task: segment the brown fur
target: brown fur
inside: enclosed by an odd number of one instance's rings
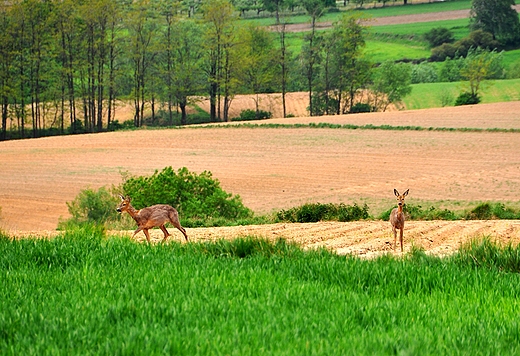
[[[136,221],[138,227],[135,231],[133,237],[140,231],[143,231],[149,243],[150,243],[150,236],[148,230],[155,227],[159,227],[164,233],[164,237],[163,241],[165,241],[170,234],[164,225],[169,222],[174,225],[177,229],[183,233],[186,241],[189,241],[185,230],[180,224],[177,210],[169,205],[161,204],[155,205],[138,210],[135,209],[130,203],[130,197],[126,197],[120,196],[121,202],[116,209],[119,212],[128,212],[131,217]]]
[[[392,230],[394,235],[394,249],[395,251],[397,235],[397,230],[400,230],[400,240],[401,252],[403,252],[403,237],[405,218],[403,210],[404,200],[407,195],[409,191],[408,188],[401,196],[396,189],[394,189],[394,193],[397,198],[398,207],[393,209],[390,215],[390,222],[392,226]]]

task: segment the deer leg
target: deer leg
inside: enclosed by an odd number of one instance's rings
[[[170,236],[170,235],[164,224],[160,226],[160,228],[163,232],[164,233],[164,237],[163,242],[166,241],[167,237]]]
[[[397,232],[395,227],[394,226],[392,230],[393,232],[394,237],[394,241],[393,248],[395,252],[396,246],[397,236]]]
[[[178,220],[174,221],[172,221],[172,223],[184,236],[187,243],[189,240],[185,229],[183,228]]]
[[[143,231],[146,236],[146,238],[149,244],[151,243],[150,239],[150,235],[149,234],[148,229],[143,229]]]
[[[136,234],[142,230],[142,229],[143,228],[139,227],[134,231],[134,235],[133,233],[132,238],[134,238]]]
[[[403,230],[405,229],[401,228],[400,231],[400,238],[401,252],[403,252]]]

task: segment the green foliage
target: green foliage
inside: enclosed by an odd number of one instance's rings
[[[424,83],[434,83],[438,81],[438,77],[437,70],[435,64],[428,62],[421,62],[420,64],[412,66],[411,75],[411,84]]]
[[[252,212],[242,204],[240,196],[227,193],[220,187],[220,182],[212,177],[211,172],[205,171],[199,174],[190,171],[185,167],[179,169],[176,173],[172,167],[166,167],[160,172],[156,171],[152,176],[128,177],[122,185],[121,190],[132,198],[132,204],[138,209],[160,203],[171,205],[179,211],[181,219],[201,220],[216,218],[230,219],[240,219],[252,216]]]
[[[520,273],[520,246],[513,246],[512,244],[508,244],[505,246],[501,246],[496,243],[493,243],[490,238],[486,237],[472,240],[462,246],[457,254],[453,258],[456,263],[466,266],[470,266],[476,269],[481,268],[487,268],[505,272]]]
[[[447,209],[441,209],[431,206],[428,208],[424,208],[420,205],[415,205],[406,203],[404,206],[403,210],[407,219],[410,220],[456,220],[460,218],[453,212]],[[395,207],[393,207],[380,214],[379,219],[384,220],[388,220],[390,216],[391,212]]]
[[[283,241],[269,242],[252,238],[204,243],[155,245],[138,244],[127,239],[106,238],[101,232],[78,230],[53,240],[26,239],[22,240],[0,239],[0,277],[0,354],[66,354],[185,354],[189,355],[262,353],[291,355],[314,354],[332,355],[437,354],[455,353],[476,355],[497,354],[518,354],[518,317],[520,291],[518,247],[499,248],[486,241],[473,247],[463,247],[455,255],[444,258],[429,256],[417,248],[401,259],[388,256],[367,260],[336,255],[324,250],[304,251],[297,246]]]
[[[71,203],[67,202],[68,210],[72,217],[72,223],[103,223],[109,220],[117,220],[118,214],[115,209],[117,201],[113,194],[104,187],[102,187],[97,190],[88,188],[81,191]]]
[[[333,220],[342,222],[360,220],[369,218],[368,207],[366,203],[362,208],[356,204],[350,206],[343,203],[335,204],[308,203],[301,206],[286,210],[282,210],[277,213],[276,216],[277,221],[295,222],[304,223],[324,221],[329,221]]]
[[[451,59],[448,56],[442,64],[439,71],[439,82],[452,82],[461,81],[462,79],[461,71],[465,64],[464,58],[460,57],[455,59]]]
[[[350,113],[363,113],[375,111],[375,107],[374,109],[369,103],[357,103],[353,105],[350,110]]]
[[[493,37],[499,39],[505,43],[514,44],[520,42],[520,23],[517,11],[510,6],[515,4],[515,0],[496,0],[492,1],[486,0],[473,0],[470,15],[471,19],[470,26],[471,30],[483,30],[492,34]]]
[[[411,65],[404,63],[395,63],[387,61],[382,64],[381,65],[374,74],[373,83],[371,87],[375,97],[375,106],[378,110],[385,111],[391,103],[398,105],[406,95],[410,94],[412,90],[411,83]]]
[[[480,103],[481,99],[479,95],[478,94],[465,91],[465,92],[460,93],[460,95],[456,98],[454,106],[468,105],[471,105]]]
[[[467,212],[459,212],[457,213],[447,209],[442,209],[432,206],[424,208],[420,205],[415,205],[406,203],[403,209],[406,215],[407,219],[412,220],[480,220],[503,219],[520,219],[520,210],[508,207],[501,203],[482,203]],[[381,213],[382,214],[377,218],[388,221],[391,211],[395,208],[393,207]]]
[[[520,219],[520,211],[516,211],[515,209],[507,207],[501,203],[490,203],[486,202],[479,205],[467,213],[464,218],[468,220],[478,220],[501,219]]]
[[[240,116],[236,118],[233,118],[232,121],[245,121],[260,120],[269,119],[272,117],[272,113],[267,111],[262,110],[258,110],[258,112],[255,110],[248,109],[241,111]]]
[[[455,40],[453,34],[449,29],[442,27],[438,27],[430,30],[423,35],[426,41],[428,41],[429,45],[431,48],[439,46],[445,43],[453,43]]]

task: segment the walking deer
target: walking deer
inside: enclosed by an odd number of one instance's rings
[[[174,225],[177,229],[183,233],[186,241],[189,241],[185,229],[180,225],[178,213],[176,209],[168,205],[162,204],[155,205],[138,210],[135,209],[130,203],[130,196],[125,197],[120,194],[121,202],[117,207],[116,210],[121,213],[126,211],[137,223],[138,227],[135,231],[133,237],[140,231],[143,231],[147,239],[148,243],[150,243],[150,236],[148,230],[154,227],[158,227],[163,231],[164,235],[164,242],[170,234],[164,225],[169,222]]]
[[[391,223],[394,236],[394,251],[396,246],[397,232],[398,228],[400,231],[400,238],[401,252],[403,252],[403,235],[405,218],[403,210],[404,200],[408,194],[409,190],[408,188],[402,195],[394,188],[394,193],[397,198],[397,203],[398,207],[392,210],[390,216],[390,223]]]

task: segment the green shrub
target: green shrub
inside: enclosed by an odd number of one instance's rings
[[[247,218],[252,216],[252,211],[244,206],[239,195],[233,196],[221,189],[219,181],[213,178],[211,173],[207,171],[198,174],[191,172],[185,167],[181,168],[176,172],[170,167],[166,167],[160,172],[156,171],[152,176],[129,177],[121,186],[122,191],[131,197],[133,205],[138,209],[159,203],[173,205],[179,212],[182,219],[201,220],[216,219],[220,218],[233,220]]]
[[[501,219],[520,219],[520,211],[515,211],[515,209],[509,208],[504,205],[505,204],[499,203],[492,204],[490,203],[482,203],[467,213],[464,218],[470,220],[478,220]]]
[[[403,210],[405,213],[407,219],[412,220],[455,220],[458,218],[455,213],[447,209],[440,209],[432,206],[425,209],[420,205],[405,204]],[[388,220],[391,212],[395,207],[392,207],[381,214],[379,218],[383,220]]]
[[[303,223],[334,220],[335,221],[343,221],[341,222],[360,220],[369,218],[368,207],[365,203],[364,207],[360,207],[356,204],[350,206],[343,203],[335,204],[308,203],[301,206],[285,210],[279,211],[276,215],[276,221],[296,222]]]
[[[455,102],[455,106],[467,105],[471,105],[480,103],[481,99],[479,95],[475,93],[467,92],[462,92],[457,98]]]
[[[447,43],[445,43],[441,45],[432,49],[431,55],[430,59],[433,61],[443,61],[447,59],[448,58],[453,58],[456,56],[457,52],[457,47],[453,44]]]
[[[438,76],[436,68],[434,64],[427,62],[423,62],[419,64],[412,66],[411,76],[411,80],[412,84],[423,83],[433,83],[438,81]]]
[[[370,104],[366,103],[357,103],[353,105],[350,110],[351,113],[363,113],[375,111],[375,107],[374,109]]]
[[[436,47],[441,45],[445,43],[454,43],[454,35],[449,29],[441,27],[436,27],[438,28],[433,28],[429,31],[424,34],[424,38],[429,44],[430,48]]]
[[[258,112],[254,110],[248,109],[246,109],[241,112],[239,117],[231,119],[233,120],[231,121],[245,121],[260,120],[269,119],[272,117],[272,113],[267,111],[262,110],[258,110]]]
[[[68,210],[72,217],[72,223],[103,223],[109,220],[115,220],[118,218],[118,214],[115,209],[118,200],[106,188],[102,187],[97,190],[91,189],[89,188],[81,191],[75,199],[71,203],[67,202]]]

